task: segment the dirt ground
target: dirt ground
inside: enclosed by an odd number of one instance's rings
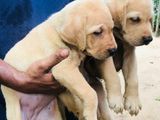
[[[142,109],[139,114],[135,117],[136,116],[131,117],[128,113],[129,112],[123,112],[123,114],[118,115],[113,113],[114,115],[114,119],[117,120],[160,120],[160,38],[154,38],[153,42],[152,42],[147,46],[145,46],[137,47],[136,51],[138,66],[139,85],[139,89],[142,106]],[[122,85],[123,87],[123,83],[122,81]],[[120,75],[121,77],[121,72]]]

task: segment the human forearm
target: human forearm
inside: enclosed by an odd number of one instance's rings
[[[0,60],[0,83],[11,88],[21,92],[28,93],[35,93],[48,94],[52,94],[56,95],[63,91],[64,89],[64,87],[59,84],[54,78],[54,77],[51,72],[49,72],[51,68],[60,62],[68,56],[69,52],[68,50],[60,50],[44,59],[39,60],[30,65],[26,72],[19,71],[15,68],[8,64],[2,60]]]
[[[20,76],[24,73],[19,71],[18,71],[13,67],[11,66],[7,63],[0,59],[0,83],[6,86],[11,88],[16,89],[16,86],[19,86],[21,84],[20,81],[17,80],[19,77]]]

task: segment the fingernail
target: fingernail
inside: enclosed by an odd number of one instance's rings
[[[62,57],[67,57],[69,54],[69,50],[65,49],[63,49],[60,54],[61,54]]]

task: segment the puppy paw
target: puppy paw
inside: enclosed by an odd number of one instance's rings
[[[138,97],[132,96],[127,96],[126,98],[125,96],[124,105],[125,110],[127,110],[130,114],[131,116],[135,115],[136,116],[139,112],[141,110],[142,106]]]
[[[113,96],[108,97],[108,100],[109,106],[114,112],[118,114],[118,113],[122,113],[123,111],[124,106],[123,105],[123,97],[121,96],[115,96],[111,95]]]

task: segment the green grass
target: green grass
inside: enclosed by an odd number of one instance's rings
[[[154,100],[159,101],[160,101],[160,97],[158,97]]]

